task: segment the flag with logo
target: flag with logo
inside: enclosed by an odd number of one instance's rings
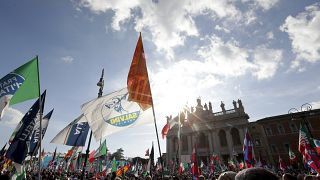
[[[171,128],[177,124],[178,124],[178,119],[172,119],[172,116],[168,117],[167,118],[167,122],[164,126],[161,133],[162,133],[162,138],[163,140],[166,136],[168,132]]]
[[[22,125],[21,126],[15,135],[8,149],[6,154],[6,158],[10,159],[14,162],[19,163],[17,164],[22,164],[28,152],[28,142],[35,125],[35,119],[36,119],[39,112],[40,107],[39,98],[24,116],[21,121],[22,121]],[[43,106],[45,102],[45,98],[46,92],[45,90],[44,92],[41,96],[42,107]]]
[[[127,87],[83,104],[81,108],[88,121],[88,122],[96,140],[100,140],[101,138],[114,133],[127,129],[127,128],[148,123],[152,123],[152,102],[151,91],[148,76],[141,35],[140,35],[134,54],[128,75],[127,82]]]
[[[39,134],[40,124],[40,119],[37,119],[36,124],[32,133],[30,143],[29,149],[29,153],[28,154],[32,156],[32,155],[36,155],[33,153],[36,153],[39,147],[39,140],[40,132]],[[42,140],[46,132],[48,124],[53,112],[53,108],[51,111],[42,118],[42,138],[41,138]]]
[[[3,116],[3,111],[10,105],[16,104],[27,100],[36,98],[40,96],[39,92],[40,84],[39,86],[38,67],[38,58],[36,57],[13,71],[0,79],[0,121]]]
[[[87,135],[89,131],[89,125],[84,115],[82,114],[68,125],[55,136],[51,141],[51,143],[62,144],[70,146],[84,146],[86,141]]]
[[[309,132],[306,129],[304,125],[300,124],[299,137],[299,145],[298,149],[299,151],[303,156],[305,160],[311,168],[319,173],[320,173],[320,164],[319,159],[317,153],[315,149],[315,145],[313,140],[310,136]]]
[[[249,134],[248,130],[247,128],[244,141],[243,150],[244,156],[244,160],[246,164],[246,167],[249,168],[254,166],[255,158],[254,160],[253,144],[251,138]]]

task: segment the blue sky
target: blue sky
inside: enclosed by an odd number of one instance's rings
[[[0,2],[0,47],[1,57],[0,76],[2,77],[20,65],[38,55],[40,60],[41,90],[48,89],[45,112],[55,108],[47,133],[44,138],[45,151],[53,151],[57,145],[59,152],[65,152],[68,147],[49,143],[58,132],[80,114],[80,105],[96,97],[98,90],[96,84],[100,76],[101,70],[105,68],[105,94],[125,87],[127,75],[139,32],[142,32],[159,132],[165,123],[165,115],[175,115],[185,103],[193,107],[196,103],[196,98],[201,97],[203,103],[212,102],[214,111],[220,111],[220,101],[224,101],[227,109],[232,108],[232,100],[242,99],[246,111],[250,117],[250,122],[264,117],[287,113],[291,107],[298,107],[304,103],[312,103],[313,108],[320,108],[320,78],[318,78],[320,63],[320,3],[312,0],[299,1],[283,0],[222,0],[217,2],[208,0],[200,1],[157,1],[143,0],[121,1],[94,0],[68,1],[42,1],[38,0],[22,1],[13,1],[5,0]],[[112,151],[122,147],[126,156],[143,156],[146,149],[151,146],[151,141],[156,141],[153,123],[106,137],[108,148]],[[1,137],[0,145],[5,143],[20,119],[34,101],[32,100],[13,106],[8,109],[0,126]],[[162,152],[165,152],[165,140],[160,140]],[[97,148],[98,143],[93,140],[92,148]]]

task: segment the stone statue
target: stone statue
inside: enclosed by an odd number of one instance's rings
[[[221,101],[221,105],[220,106],[222,110],[223,113],[226,113],[225,107],[225,103],[224,105],[223,101]]]
[[[234,109],[237,109],[236,101],[234,99],[233,102]]]
[[[212,105],[210,101],[209,103],[209,111],[212,112],[213,112]]]
[[[244,111],[244,108],[241,100],[239,99],[238,98],[238,102],[239,108],[240,110]]]
[[[205,103],[204,107],[205,111],[208,111],[208,107],[206,103]]]

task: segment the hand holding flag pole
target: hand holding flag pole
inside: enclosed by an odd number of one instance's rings
[[[85,159],[83,167],[81,176],[81,180],[83,180],[85,171],[85,169],[87,162],[90,149],[90,147],[92,136],[92,131],[90,131],[89,141],[88,144],[86,152]],[[102,69],[102,73],[99,81],[97,84],[98,88],[99,87],[98,97],[99,99],[102,95],[103,93],[104,81],[103,77],[104,79],[104,69]]]

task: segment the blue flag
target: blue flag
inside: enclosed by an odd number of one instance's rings
[[[40,126],[40,121],[38,120],[35,126],[32,134],[31,137],[30,143],[29,152],[28,154],[32,156],[32,155],[36,155],[39,147],[37,146],[39,146]],[[49,113],[42,118],[42,138],[40,139],[43,139],[45,132],[46,134],[47,127],[49,123],[49,121],[52,115],[54,109],[52,109]]]
[[[83,114],[82,114],[57,134],[51,142],[52,143],[62,144],[72,146],[84,146],[89,129],[89,125],[86,119]]]
[[[16,133],[14,138],[9,147],[6,154],[6,158],[10,159],[14,162],[20,164],[23,162],[26,156],[28,151],[28,147],[27,143],[29,140],[32,132],[36,123],[35,121],[39,112],[40,107],[39,98],[24,116],[21,121],[22,123],[19,129]],[[45,90],[44,92],[41,96],[42,106],[42,110],[44,105],[46,92]]]

